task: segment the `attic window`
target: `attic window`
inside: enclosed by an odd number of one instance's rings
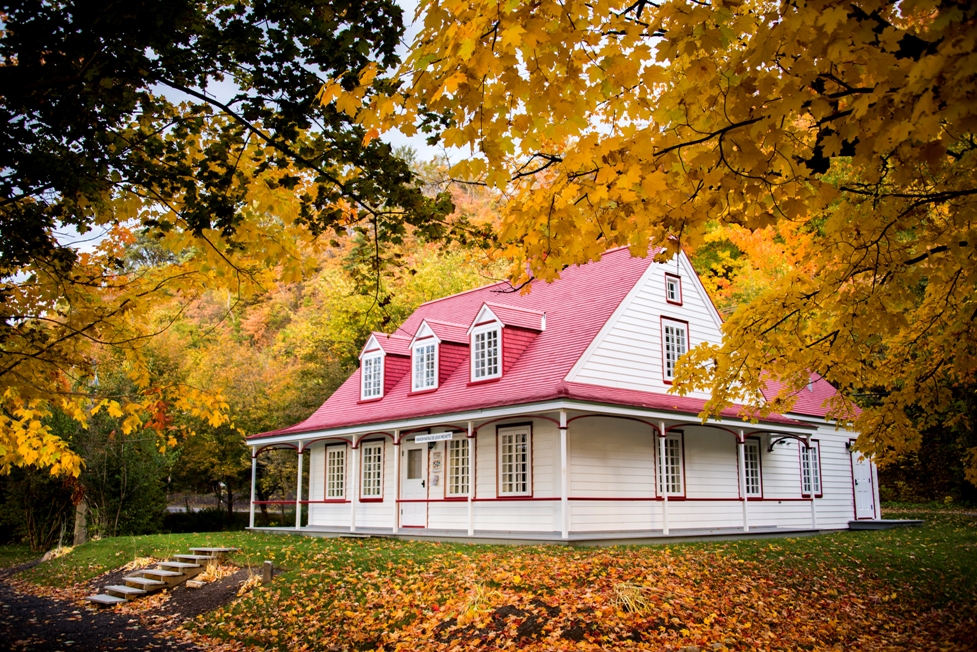
[[[500,342],[500,328],[496,323],[488,327],[477,330],[472,335],[472,380],[476,381],[501,377]]]
[[[438,383],[437,362],[437,344],[432,341],[426,344],[415,345],[413,351],[412,391],[417,391],[437,388]]]
[[[666,273],[665,278],[666,301],[671,304],[682,305],[681,278],[678,276]]]
[[[383,394],[383,357],[380,353],[362,357],[361,370],[361,399],[365,400],[368,399],[381,398]]]

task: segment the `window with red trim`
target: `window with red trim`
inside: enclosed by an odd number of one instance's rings
[[[362,458],[362,484],[361,497],[366,498],[382,498],[383,455],[384,441],[378,441],[361,444]]]
[[[682,305],[681,277],[665,273],[665,292],[667,302],[673,304]]]
[[[687,352],[688,346],[688,328],[686,324],[668,319],[662,319],[662,333],[664,364],[663,369],[665,380],[670,381],[674,378],[675,367],[679,358]]]

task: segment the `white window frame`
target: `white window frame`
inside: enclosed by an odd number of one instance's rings
[[[361,400],[371,400],[383,398],[384,392],[384,354],[381,352],[364,355],[361,360]],[[378,374],[378,382],[373,380],[373,373]]]
[[[666,273],[665,276],[665,296],[666,302],[675,305],[682,305],[683,301],[682,294],[681,277],[677,275]],[[672,295],[671,289],[674,288],[674,298]]]
[[[472,441],[463,435],[446,442],[447,469],[445,491],[446,497],[468,497],[471,479],[469,464],[469,449]]]
[[[382,499],[383,495],[384,463],[385,453],[383,440],[360,443],[361,454],[360,485],[360,498],[365,499]]]
[[[439,344],[433,337],[420,340],[412,346],[412,354],[411,370],[412,378],[412,391],[424,391],[439,388]],[[427,375],[428,371],[433,372],[429,383]],[[420,364],[422,368],[418,369]]]
[[[476,382],[494,379],[502,377],[502,364],[503,360],[502,349],[502,328],[500,323],[494,323],[471,330],[471,381]],[[480,348],[478,344],[480,335],[488,338],[489,333],[494,333],[496,338],[495,352],[496,356],[496,363],[494,372],[485,371],[482,375],[478,375],[479,365]],[[486,360],[485,367],[490,369],[491,365],[486,353]]]
[[[673,319],[662,317],[661,322],[662,364],[663,378],[665,382],[670,383],[674,378],[675,367],[678,361],[690,348],[689,324]],[[682,336],[678,336],[675,331],[681,332]],[[669,333],[670,328],[673,332]]]
[[[325,446],[325,487],[324,496],[325,500],[346,500],[346,463],[347,457],[345,445]]]
[[[657,490],[659,496],[667,495],[671,497],[684,497],[685,493],[683,433],[676,432],[665,435],[665,460],[661,459],[661,444],[656,441],[656,455],[659,459],[657,466]],[[664,480],[667,475],[670,487],[666,492],[664,485]],[[675,468],[671,468],[673,464],[665,464],[668,459],[674,460]]]
[[[532,496],[532,432],[529,426],[497,428],[497,459],[498,497]],[[517,448],[522,443],[526,448],[520,453]],[[521,463],[516,458],[517,454],[525,457]],[[521,464],[525,464],[524,470],[516,467]],[[509,454],[513,456],[511,462],[506,459]],[[510,464],[514,467],[510,470],[506,468]],[[516,476],[523,475],[522,479]]]
[[[755,439],[746,439],[744,446],[744,466],[746,478],[744,483],[747,498],[751,498],[762,497],[762,470],[760,458],[761,452],[760,442]]]
[[[819,449],[819,441],[812,440],[809,447],[802,442],[800,444],[801,484],[802,496],[810,497],[812,494],[811,482],[813,478],[813,496],[818,497],[823,495],[822,491],[823,487],[821,473],[821,469]],[[811,465],[813,460],[813,476]]]

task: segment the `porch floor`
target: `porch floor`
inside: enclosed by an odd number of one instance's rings
[[[394,535],[391,528],[357,528],[355,532],[350,532],[349,528],[311,525],[297,529],[293,527],[252,527],[249,531],[322,537],[384,537],[406,540],[488,544],[522,545],[545,544],[577,546],[663,544],[678,542],[808,536],[830,531],[770,526],[754,526],[746,533],[740,527],[720,528],[671,528],[669,533],[665,534],[660,530],[634,530],[579,532],[570,532],[568,539],[563,539],[560,532],[532,532],[475,530],[474,536],[468,537],[467,530],[420,528],[408,530],[402,529]]]

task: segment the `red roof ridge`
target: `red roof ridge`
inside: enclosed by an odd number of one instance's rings
[[[497,307],[529,313],[532,313],[538,315],[545,315],[545,311],[515,306],[507,304],[487,301],[483,304],[492,307]]]
[[[442,325],[453,326],[463,328],[467,328],[467,326],[460,323],[434,319],[426,317],[422,319],[422,322],[432,323]]]
[[[512,285],[505,281],[498,281],[453,294],[447,296],[434,299],[425,302],[419,305],[418,308],[458,297],[467,294],[482,291],[488,288],[499,285]]]

